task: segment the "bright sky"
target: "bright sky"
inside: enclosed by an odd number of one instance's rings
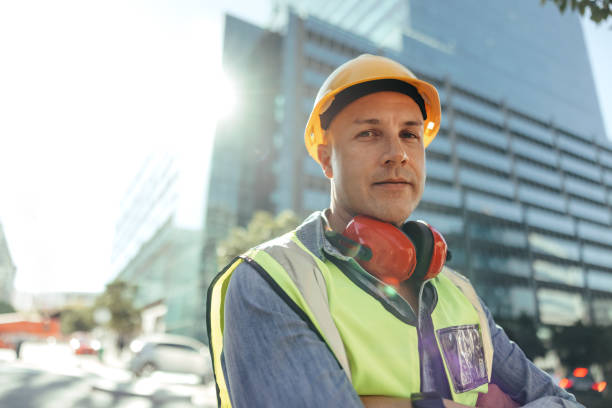
[[[182,153],[184,161],[203,175],[213,133],[221,50],[222,16],[225,9],[249,21],[262,24],[269,20],[269,0],[233,1],[230,6],[211,0],[152,1],[124,0],[87,1],[83,0],[21,0],[0,2],[0,216],[17,269],[16,287],[19,291],[36,292],[61,291],[101,291],[110,276],[110,253],[119,203],[128,185],[149,152],[169,149]],[[612,94],[612,31],[602,27],[594,29],[588,23],[587,31],[600,100],[603,105],[608,133],[612,136],[612,98],[603,96]],[[201,209],[200,192],[194,199],[194,209]]]

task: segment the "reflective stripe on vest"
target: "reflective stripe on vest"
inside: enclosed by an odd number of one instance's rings
[[[305,248],[292,232],[247,252],[243,256],[256,262],[308,318],[331,350],[360,395],[383,395],[408,398],[412,393],[420,391],[420,370],[417,329],[402,322],[385,310],[376,299],[357,287],[331,262],[321,260]],[[492,347],[487,320],[476,295],[468,280],[448,269],[441,276],[431,281],[440,295],[432,316],[437,339],[454,400],[474,407],[479,392],[486,392],[487,384],[470,383],[470,378],[480,378],[484,369],[485,382],[491,379]],[[208,314],[209,337],[220,407],[231,406],[221,366],[221,355],[223,343],[223,302],[231,274],[242,259],[238,259],[218,275],[209,289],[208,302]],[[462,360],[459,354],[472,350],[466,341],[475,338],[481,339],[484,351],[473,361]],[[466,364],[472,364],[475,375],[459,371]]]

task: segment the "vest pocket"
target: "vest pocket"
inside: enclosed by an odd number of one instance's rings
[[[484,354],[482,339],[480,333],[478,324],[470,325],[455,326],[437,330],[437,336],[442,352],[445,364],[451,379],[455,393],[461,393],[472,390],[488,382]]]

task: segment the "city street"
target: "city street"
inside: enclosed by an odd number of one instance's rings
[[[197,385],[195,379],[188,376],[157,372],[147,378],[133,378],[131,374],[122,367],[120,361],[109,358],[102,363],[94,356],[75,356],[67,344],[25,343],[22,348],[22,358],[17,360],[12,350],[0,349],[0,400],[0,408],[53,408],[57,407],[96,408],[200,408],[217,406],[214,385]]]

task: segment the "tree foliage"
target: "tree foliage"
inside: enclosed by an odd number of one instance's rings
[[[518,344],[528,358],[532,360],[539,356],[544,356],[546,353],[546,349],[541,339],[536,335],[537,327],[535,320],[531,317],[525,314],[521,314],[517,319],[509,319],[497,318],[496,321],[504,330],[511,340]]]
[[[573,326],[553,328],[552,345],[559,356],[561,363],[568,368],[572,369],[577,366],[588,367],[593,364],[607,365],[612,361],[612,327],[590,326],[583,325],[582,322],[579,322]]]
[[[106,285],[104,292],[95,300],[95,308],[106,308],[110,313],[110,320],[107,325],[118,334],[126,336],[131,336],[140,330],[141,324],[141,320],[140,311],[134,306],[134,299],[137,292],[137,287],[121,280],[116,280]]]
[[[4,301],[0,301],[0,314],[5,313],[13,313],[16,311],[13,306],[9,303]]]
[[[267,211],[258,211],[253,216],[246,228],[240,227],[233,228],[230,232],[227,238],[220,243],[217,249],[218,265],[226,265],[236,256],[252,247],[269,240],[293,229],[298,225],[299,220],[293,212],[289,211],[285,211],[279,214],[275,217]]]
[[[590,19],[598,24],[612,15],[612,2],[608,0],[551,0],[559,9],[561,13],[564,13],[568,6],[569,6],[572,11],[578,11],[583,17],[587,9],[589,9]],[[544,5],[548,0],[541,0],[541,4]]]
[[[62,333],[66,334],[70,334],[77,331],[84,332],[90,332],[95,326],[92,308],[88,307],[70,307],[61,311],[60,318],[60,325]]]

